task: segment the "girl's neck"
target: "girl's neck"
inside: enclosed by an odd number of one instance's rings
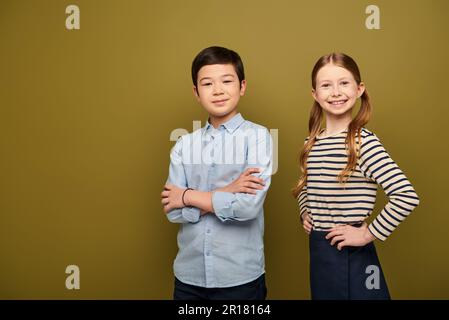
[[[328,115],[326,115],[326,127],[323,133],[324,136],[327,136],[342,132],[343,131],[348,127],[352,119],[350,112],[349,114],[340,117],[336,117]]]

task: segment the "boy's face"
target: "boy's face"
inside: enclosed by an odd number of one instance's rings
[[[203,66],[199,71],[198,76],[197,87],[194,87],[194,93],[200,103],[210,115],[211,120],[223,120],[222,123],[232,118],[237,112],[236,110],[240,97],[244,95],[246,88],[246,82],[244,79],[240,84],[240,82],[234,67],[232,64],[215,64]]]

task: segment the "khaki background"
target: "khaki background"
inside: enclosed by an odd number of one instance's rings
[[[306,134],[311,99],[309,75],[316,58],[332,51],[342,51],[355,57],[374,103],[374,114],[368,127],[380,137],[390,154],[412,182],[421,198],[421,204],[386,242],[376,244],[393,299],[449,299],[449,282],[447,182],[449,178],[447,169],[448,67],[449,2],[445,0],[373,1],[260,1],[215,1],[105,1],[3,1],[0,11],[0,299],[95,299],[171,299],[173,286],[172,263],[176,253],[176,234],[178,226],[169,223],[164,216],[159,197],[168,172],[171,131],[177,128],[192,130],[192,120],[206,121],[207,116],[191,94],[190,63],[198,51],[210,45],[221,45],[237,50],[244,60],[249,87],[239,108],[245,118],[279,131],[279,169],[273,180],[266,203],[266,261],[268,297],[272,299],[309,299],[308,264],[308,242],[299,222],[297,205],[288,192],[297,177],[296,156]],[[68,31],[65,27],[65,7],[77,3],[81,12],[81,30]],[[70,264],[79,265],[81,272],[81,290],[65,289],[65,267]],[[379,5],[381,12],[381,30],[367,30],[365,8],[371,4]],[[386,200],[380,190],[375,214]]]

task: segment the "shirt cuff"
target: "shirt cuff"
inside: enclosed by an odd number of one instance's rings
[[[306,209],[300,212],[300,219],[302,223],[304,219],[304,214],[308,211]]]
[[[195,207],[186,207],[182,208],[182,214],[183,218],[189,222],[194,223],[198,222],[200,218],[200,209]]]
[[[374,225],[373,222],[368,226],[368,229],[375,238],[383,242],[387,239],[387,235],[382,234]]]
[[[212,205],[216,216],[222,221],[233,220],[234,216],[232,205],[232,203],[236,200],[236,196],[232,193],[228,192],[216,191],[212,193]]]

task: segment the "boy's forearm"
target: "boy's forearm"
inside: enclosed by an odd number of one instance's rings
[[[196,207],[206,212],[214,212],[214,210],[212,204],[212,192],[205,192],[194,190],[189,190],[185,193],[184,197],[184,201],[187,206],[191,206]]]

